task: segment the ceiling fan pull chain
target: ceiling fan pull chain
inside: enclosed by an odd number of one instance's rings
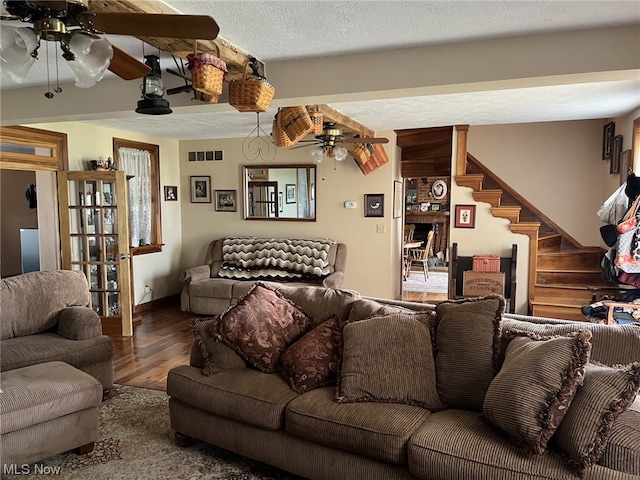
[[[54,90],[56,93],[60,93],[63,91],[61,87],[60,88],[59,77],[59,73],[58,58],[57,51],[55,55],[56,65],[56,86]]]
[[[46,98],[51,99],[55,96],[54,95],[50,90],[50,78],[49,57],[49,45],[48,40],[45,44],[46,52],[45,51],[47,60],[46,58],[47,76],[47,91],[44,95]]]

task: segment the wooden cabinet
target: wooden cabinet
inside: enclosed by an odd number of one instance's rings
[[[65,172],[59,172],[58,183],[60,214],[60,226],[62,249],[62,268],[82,271],[88,279],[91,295],[91,308],[101,316],[105,333],[129,336],[133,334],[131,308],[131,293],[129,237],[127,197],[127,180],[124,172],[119,171]]]

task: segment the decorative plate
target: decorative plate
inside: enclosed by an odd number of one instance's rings
[[[438,200],[442,199],[446,196],[447,192],[447,185],[444,180],[436,180],[433,184],[431,189],[433,197]]]

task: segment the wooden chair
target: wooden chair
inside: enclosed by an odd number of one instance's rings
[[[424,248],[416,249],[411,249],[409,252],[409,271],[414,263],[421,264],[425,278],[426,282],[428,278],[428,265],[429,253],[432,248],[434,233],[432,229],[427,236],[427,241]]]
[[[407,224],[405,225],[404,226],[404,242],[409,242],[413,241],[414,234],[415,230],[415,225],[413,224]]]

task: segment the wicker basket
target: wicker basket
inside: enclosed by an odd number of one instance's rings
[[[310,117],[313,124],[313,131],[314,135],[322,135],[323,133],[323,129],[324,125],[323,120],[323,114],[319,112],[310,112]]]
[[[218,45],[214,42],[213,43],[216,50],[216,56],[206,53],[198,52],[197,45],[197,40],[194,43],[194,53],[188,55],[189,64],[189,68],[192,78],[192,85],[195,92],[196,99],[208,103],[217,103],[223,89],[224,78],[227,71],[226,63],[219,58],[220,53]]]
[[[368,147],[364,144],[355,144],[348,149],[349,152],[359,165],[365,165],[371,156],[371,152]]]
[[[243,79],[229,82],[229,104],[241,112],[267,112],[276,89],[264,78],[256,77],[249,77],[248,73],[249,63],[247,60],[244,65]]]
[[[292,142],[286,133],[282,128],[281,124],[281,120],[280,109],[273,120],[272,135],[274,144],[278,147],[288,147],[294,145],[294,142]]]
[[[278,115],[281,127],[291,141],[295,144],[302,138],[313,131],[314,125],[306,108],[302,106],[297,106],[293,107],[285,107],[280,109]]]
[[[371,145],[373,149],[373,152],[370,157],[365,164],[361,164],[357,160],[356,162],[365,176],[372,172],[381,167],[390,161],[382,144],[368,144],[367,146]]]

